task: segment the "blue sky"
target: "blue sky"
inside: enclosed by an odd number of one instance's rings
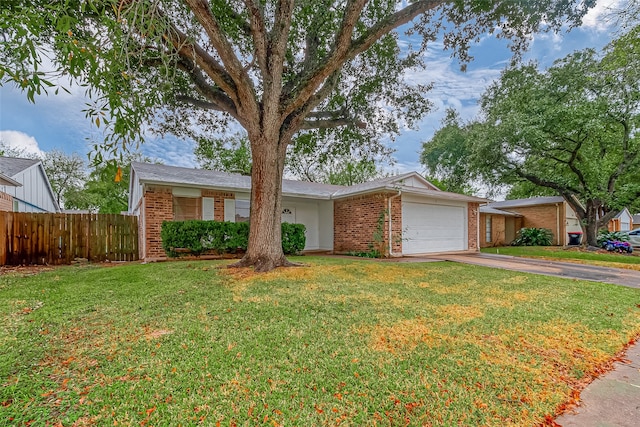
[[[420,83],[434,82],[433,90],[428,95],[436,108],[421,123],[417,131],[407,129],[391,144],[395,151],[396,164],[390,171],[404,172],[412,170],[423,172],[418,160],[422,142],[429,139],[438,128],[446,109],[452,107],[458,110],[464,119],[472,119],[478,112],[477,102],[484,89],[499,76],[511,57],[506,42],[487,36],[470,50],[475,59],[469,64],[466,72],[461,72],[459,63],[450,57],[451,52],[443,51],[441,41],[432,43],[427,53],[428,69],[409,74],[407,78]],[[60,90],[59,95],[39,96],[34,105],[28,102],[24,93],[12,86],[7,85],[0,88],[0,138],[7,145],[34,153],[56,149],[85,156],[89,152],[92,145],[103,138],[101,131],[91,124],[82,111],[85,107],[84,90],[76,86],[71,87],[71,95]],[[617,29],[606,17],[608,9],[617,7],[623,0],[599,0],[597,6],[585,17],[582,27],[558,34],[534,34],[529,50],[524,56],[525,60],[535,59],[544,67],[574,51],[589,47],[600,49],[614,37]],[[169,137],[162,139],[149,138],[142,146],[142,150],[147,156],[160,159],[168,165],[196,167],[192,144]]]

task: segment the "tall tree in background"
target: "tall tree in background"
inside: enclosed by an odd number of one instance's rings
[[[380,146],[381,137],[397,134],[401,126],[411,126],[429,110],[425,86],[407,84],[404,78],[407,70],[425,67],[421,57],[427,43],[442,32],[446,47],[452,49],[466,63],[469,43],[488,31],[513,40],[514,50],[522,48],[528,36],[544,25],[546,29],[577,22],[595,0],[485,1],[439,0],[401,1],[222,0],[146,1],[124,0],[72,0],[64,2],[8,0],[0,12],[0,22],[4,40],[0,46],[0,79],[21,85],[31,101],[50,84],[40,71],[39,47],[46,46],[57,69],[82,80],[98,102],[86,112],[97,125],[107,125],[111,131],[101,146],[107,149],[119,147],[139,137],[145,123],[161,121],[162,130],[181,136],[204,130],[208,135],[225,128],[226,120],[236,120],[248,133],[252,155],[251,223],[248,250],[239,264],[265,271],[288,263],[281,250],[280,219],[282,178],[288,146],[295,143],[296,136],[313,135],[319,140],[330,134],[360,146]],[[395,29],[406,24],[411,35],[418,37],[409,49],[401,49]]]
[[[382,175],[382,171],[378,171],[375,160],[347,155],[338,155],[334,146],[331,157],[328,153],[324,155],[310,150],[304,154],[299,152],[289,157],[285,165],[285,172],[299,180],[340,185],[351,185],[371,180]],[[252,162],[250,143],[247,138],[240,133],[223,138],[203,139],[198,140],[194,152],[198,164],[204,169],[221,171],[249,176],[251,175]]]
[[[58,205],[67,209],[72,208],[67,203],[67,196],[79,191],[82,187],[86,178],[86,165],[84,160],[77,154],[68,155],[59,150],[54,150],[45,152],[41,160],[46,173],[57,201]]]
[[[463,124],[459,114],[454,110],[448,109],[439,129],[436,132],[431,140],[423,143],[420,159],[425,168],[427,175],[435,178],[445,191],[455,192],[467,194],[474,194],[477,190],[478,175],[469,160],[472,148],[471,142],[468,138],[469,130],[468,125]]]
[[[640,136],[638,132],[640,125],[640,26],[609,44],[599,56],[592,50],[577,52],[557,62],[548,71],[541,71],[533,64],[507,69],[483,96],[481,102],[483,121],[459,129],[467,156],[464,161],[475,174],[491,185],[514,185],[519,189],[543,188],[563,197],[576,213],[584,228],[587,244],[597,246],[597,230],[604,227],[623,207],[634,206],[640,196]],[[433,141],[424,145],[447,146],[442,134],[437,133]],[[450,144],[449,152],[458,153],[458,144]]]
[[[118,214],[128,210],[130,170],[132,161],[148,162],[152,160],[139,153],[130,153],[117,160],[104,161],[93,165],[86,180],[82,186],[66,193],[65,198],[65,208],[72,209],[86,210],[96,213],[107,213]]]
[[[194,151],[198,164],[204,169],[221,171],[250,176],[251,172],[252,159],[250,144],[246,136],[240,134],[236,134],[225,138],[216,138],[210,139],[200,138]]]

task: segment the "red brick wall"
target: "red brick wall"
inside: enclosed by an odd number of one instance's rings
[[[162,248],[162,243],[160,234],[162,222],[166,220],[169,221],[173,220],[173,204],[172,191],[170,187],[162,187],[158,186],[145,188],[142,205],[140,222],[144,228],[144,233],[139,235],[144,237],[143,242],[144,248],[142,248],[141,259],[149,259],[166,258],[166,254]]]
[[[394,255],[400,255],[402,252],[402,203],[401,196],[395,198],[394,195],[389,195],[389,197],[393,197],[391,200],[391,209],[392,231],[392,250]],[[385,227],[386,225],[388,231],[388,222],[385,222]],[[388,208],[388,201],[386,205]]]
[[[171,187],[156,186],[145,188],[145,190],[141,204],[141,214],[139,220],[139,235],[145,237],[140,240],[140,259],[162,259],[167,257],[162,247],[162,243],[160,234],[163,221],[171,221],[174,219],[173,206],[173,197]],[[224,200],[236,198],[233,193],[210,190],[202,190],[201,197],[214,197],[214,220],[219,221],[224,221]]]
[[[525,207],[510,208],[507,210],[523,215],[522,227],[527,228],[545,228],[550,229],[553,233],[553,245],[563,245],[565,238],[565,213],[564,204],[560,203],[558,207],[554,204]],[[558,222],[560,227],[560,242],[558,239]],[[560,216],[560,221],[558,221],[558,213]]]
[[[202,190],[202,197],[214,197],[214,221],[224,221],[224,200],[229,199],[235,199],[234,193],[227,192],[223,192],[212,190]]]
[[[0,211],[13,211],[13,197],[10,195],[6,193],[2,192],[0,192]]]
[[[506,217],[503,215],[480,213],[480,222],[479,226],[480,244],[480,248],[489,247],[502,246],[511,242],[506,242]],[[486,219],[489,215],[491,222],[491,242],[486,242]]]
[[[378,194],[359,196],[334,202],[334,252],[341,253],[352,251],[369,251],[372,244],[385,255],[388,255],[388,240],[389,215],[387,214],[389,198],[395,195],[379,193]],[[400,253],[402,246],[401,197],[392,198],[391,218],[392,220],[393,252]],[[382,224],[382,242],[376,242],[374,236],[378,227],[378,222],[380,215],[384,215],[384,220]]]
[[[479,203],[470,202],[467,204],[468,208],[468,250],[473,251],[478,251],[479,249],[478,235],[479,229],[478,230],[479,212]]]

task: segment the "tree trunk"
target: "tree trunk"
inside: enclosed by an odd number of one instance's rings
[[[599,206],[589,200],[586,207],[586,216],[583,221],[580,222],[584,224],[583,226],[584,234],[587,245],[597,247],[598,245],[597,240],[597,236],[599,228],[598,213]]]
[[[287,260],[282,250],[281,229],[281,216],[282,182],[286,152],[286,142],[281,140],[270,140],[262,133],[256,137],[249,135],[252,149],[252,179],[250,209],[250,228],[247,252],[239,262],[231,265],[231,267],[246,267],[253,266],[256,272],[265,272],[281,266],[290,266],[297,265]]]

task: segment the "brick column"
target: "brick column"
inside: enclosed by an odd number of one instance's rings
[[[478,227],[479,223],[479,203],[469,202],[468,205],[468,250],[473,251],[479,251],[478,233],[479,231]]]
[[[141,236],[144,236],[144,247],[142,257],[145,260],[160,259],[167,258],[166,254],[162,248],[161,231],[162,221],[173,221],[173,206],[172,191],[170,187],[162,187],[158,186],[145,188],[141,216],[144,232]]]

